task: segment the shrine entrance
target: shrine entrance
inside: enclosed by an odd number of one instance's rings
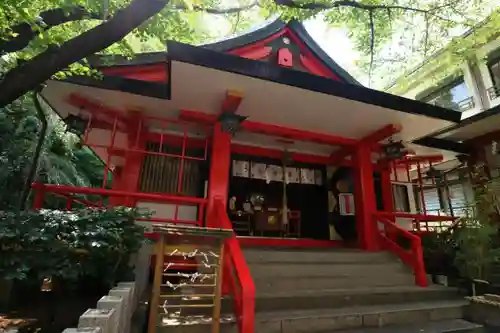
[[[329,240],[328,219],[328,193],[326,177],[326,166],[259,157],[232,154],[232,167],[228,192],[229,198],[228,213],[234,229],[239,236],[266,237],[289,239],[304,239]],[[285,217],[283,212],[287,212]]]

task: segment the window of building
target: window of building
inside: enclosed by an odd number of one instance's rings
[[[473,98],[471,97],[467,87],[463,79],[459,79],[435,91],[423,98],[421,100],[427,103],[439,106],[441,107],[458,111],[465,111],[474,107]]]
[[[146,147],[149,152],[159,152],[166,155],[151,154],[146,155],[142,164],[139,185],[140,192],[146,192],[168,194],[191,196],[197,197],[202,195],[204,176],[202,172],[203,161],[201,161],[204,151],[200,149],[186,148],[184,156],[182,156],[182,148],[163,145],[160,151],[160,144],[156,142],[149,142]],[[190,158],[198,158],[196,160]]]
[[[393,200],[394,208],[396,212],[411,212],[408,187],[407,185],[396,184],[392,184],[393,196]]]
[[[488,89],[488,94],[491,99],[497,98],[500,94],[500,49],[489,56],[487,64],[493,86]]]
[[[466,195],[466,184],[462,183],[458,183],[448,187],[449,199],[449,208],[452,210],[450,215],[457,216],[465,216],[467,213],[468,205]]]
[[[419,186],[415,186],[415,198],[418,212],[424,215],[424,207],[422,204],[422,196],[425,206],[425,213],[431,215],[438,215],[443,209],[443,204],[440,191],[435,187],[428,187],[423,189],[423,195]]]

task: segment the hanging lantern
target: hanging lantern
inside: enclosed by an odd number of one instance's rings
[[[239,115],[232,112],[222,112],[219,117],[218,120],[221,124],[222,130],[224,132],[230,133],[232,136],[239,129],[241,124],[244,120],[248,118],[249,117]]]
[[[53,284],[52,277],[47,277],[43,279],[42,284],[40,290],[40,291],[45,292],[51,292],[53,288]]]
[[[388,143],[383,145],[382,147],[382,151],[385,157],[390,160],[398,160],[403,158],[408,152],[408,151],[402,141],[391,141]]]
[[[86,129],[87,124],[86,120],[76,115],[70,114],[64,119],[64,120],[67,126],[68,131],[74,134],[79,136],[83,135]]]

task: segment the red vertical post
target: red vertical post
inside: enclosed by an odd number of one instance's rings
[[[231,134],[222,131],[221,126],[218,122],[213,128],[212,147],[210,159],[210,166],[208,188],[208,198],[207,219],[206,223],[207,227],[220,227],[215,209],[215,204],[216,200],[221,200],[224,207],[227,208],[230,165],[231,138]]]
[[[421,214],[423,213],[425,216],[427,213],[426,207],[425,200],[423,185],[423,181],[421,169],[421,166],[419,162],[417,162],[417,171],[419,187],[420,191],[421,207]]]
[[[64,208],[68,211],[71,211],[72,209],[72,199],[69,195],[66,200],[66,208]]]
[[[123,180],[121,177],[121,171],[123,170],[122,167],[116,167],[113,173],[112,178],[111,188],[114,190],[122,190],[122,184]],[[110,207],[117,206],[121,205],[123,198],[114,196],[108,198],[108,204]]]
[[[361,144],[356,148],[354,156],[355,188],[354,194],[355,198],[355,205],[356,221],[358,236],[358,240],[360,247],[368,251],[376,251],[378,248],[377,244],[378,232],[377,225],[372,214],[376,211],[376,202],[374,182],[373,169],[371,158],[371,150],[369,144]]]
[[[125,156],[126,158],[122,171],[120,184],[123,190],[131,192],[137,192],[138,190],[142,164],[145,154],[141,153],[141,152],[127,151]],[[143,150],[146,148],[146,139],[145,130],[143,127],[143,122],[140,114],[136,113],[132,113],[130,122],[127,127],[128,149]],[[122,204],[125,206],[132,207],[136,206],[136,199],[129,197],[124,197]]]
[[[394,206],[392,189],[391,176],[391,170],[389,169],[384,169],[380,172],[381,176],[381,181],[382,195],[384,211],[393,212],[394,210]]]
[[[43,185],[36,183],[35,182],[32,186],[34,190],[34,196],[33,209],[35,210],[39,210],[43,208],[45,196],[45,192],[43,188]]]
[[[380,172],[381,178],[381,185],[382,197],[383,207],[384,211],[389,212],[395,212],[394,205],[392,188],[391,177],[391,168],[385,168]],[[393,228],[389,228],[385,225],[385,231],[389,238],[394,239],[393,235],[394,231]],[[388,218],[394,223],[396,221],[392,218]]]

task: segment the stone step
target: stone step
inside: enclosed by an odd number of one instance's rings
[[[326,277],[291,277],[273,278],[269,277],[265,278],[254,278],[256,289],[259,293],[282,292],[291,292],[299,290],[313,290],[336,289],[355,289],[360,286],[367,287],[398,286],[410,286],[415,284],[414,278],[413,274],[402,273],[400,274],[392,274],[389,276],[382,275],[367,277],[368,276],[349,275]]]
[[[277,263],[281,264],[292,263],[305,263],[312,264],[317,263],[326,264],[345,263],[343,264],[356,263],[372,263],[370,264],[393,262],[397,260],[395,256],[386,252],[368,252],[352,249],[310,249],[306,250],[302,249],[284,248],[259,249],[253,248],[244,248],[244,255],[248,265],[263,263]]]
[[[407,302],[414,302],[435,301],[449,299],[461,299],[462,297],[456,289],[437,286],[431,286],[427,288],[423,288],[416,286],[390,286],[388,287],[345,289],[319,290],[311,290],[287,292],[278,293],[280,292],[263,293],[257,292],[256,299],[256,311],[261,312],[283,310],[301,310],[327,308],[335,308],[355,306],[386,304],[401,304]],[[232,312],[232,300],[228,299],[223,299],[223,310],[227,312]]]
[[[417,302],[447,300],[462,300],[463,296],[458,289],[434,285],[426,288],[422,288],[417,286],[397,286],[366,288],[348,289],[314,290],[297,290],[290,292],[286,292],[256,293],[255,304],[255,311],[260,312],[286,310],[302,310],[328,308],[334,308],[383,304],[400,304],[408,302]],[[233,313],[233,299],[229,296],[224,296],[221,301],[221,309],[222,313],[229,314]],[[190,310],[185,308],[182,312],[192,314],[200,313],[199,309]],[[212,309],[206,309],[204,314],[209,314]]]
[[[392,325],[418,325],[427,323],[431,321],[441,321],[462,318],[463,311],[468,302],[460,300],[458,301],[440,301],[368,306],[330,309],[322,309],[295,311],[288,311],[257,313],[255,332],[262,333],[288,333],[311,332],[327,332],[339,330],[384,327]]]
[[[286,264],[256,264],[250,265],[251,276],[255,279],[269,277],[275,278],[288,277],[312,276],[316,277],[343,276],[348,276],[352,275],[369,277],[377,275],[382,275],[389,276],[392,274],[409,273],[410,269],[397,261],[393,262],[374,264],[333,264],[329,263],[325,264],[292,263]]]
[[[211,324],[212,320],[210,315],[206,315],[204,316],[187,316],[178,318],[174,317],[169,318],[165,317],[163,321],[163,326],[157,326],[156,333],[206,333],[211,331]],[[235,320],[233,316],[222,316],[220,322],[220,333],[238,333],[238,329]]]
[[[483,333],[484,329],[482,325],[476,324],[459,319],[455,319],[451,320],[445,320],[413,325],[398,325],[379,328],[375,328],[347,330],[336,331],[335,333]]]
[[[315,290],[311,290],[287,292],[257,293],[255,301],[255,312],[261,312],[295,310],[303,310],[359,306],[393,304],[400,304],[410,302],[418,302],[450,300],[463,300],[463,295],[460,294],[458,289],[442,287],[437,285],[424,288],[413,286],[398,286],[367,288],[349,289]],[[222,313],[229,314],[233,313],[233,300],[228,296],[222,298],[221,309]],[[201,313],[199,309],[192,310],[184,309],[184,313],[194,314]],[[211,309],[206,309],[205,314],[210,314]]]
[[[331,309],[319,309],[304,311],[285,311],[257,313],[255,320],[255,333],[318,333],[322,332],[357,333],[367,332],[380,333],[449,333],[453,332],[470,333],[480,333],[481,326],[468,323],[460,319],[467,302],[461,301],[441,301],[355,307],[351,307]],[[211,318],[207,316],[192,316],[176,319],[170,319],[166,325],[156,331],[163,333],[203,333],[210,329]],[[239,332],[233,316],[223,315],[221,322],[221,333],[235,333]],[[426,328],[430,331],[422,330]]]

